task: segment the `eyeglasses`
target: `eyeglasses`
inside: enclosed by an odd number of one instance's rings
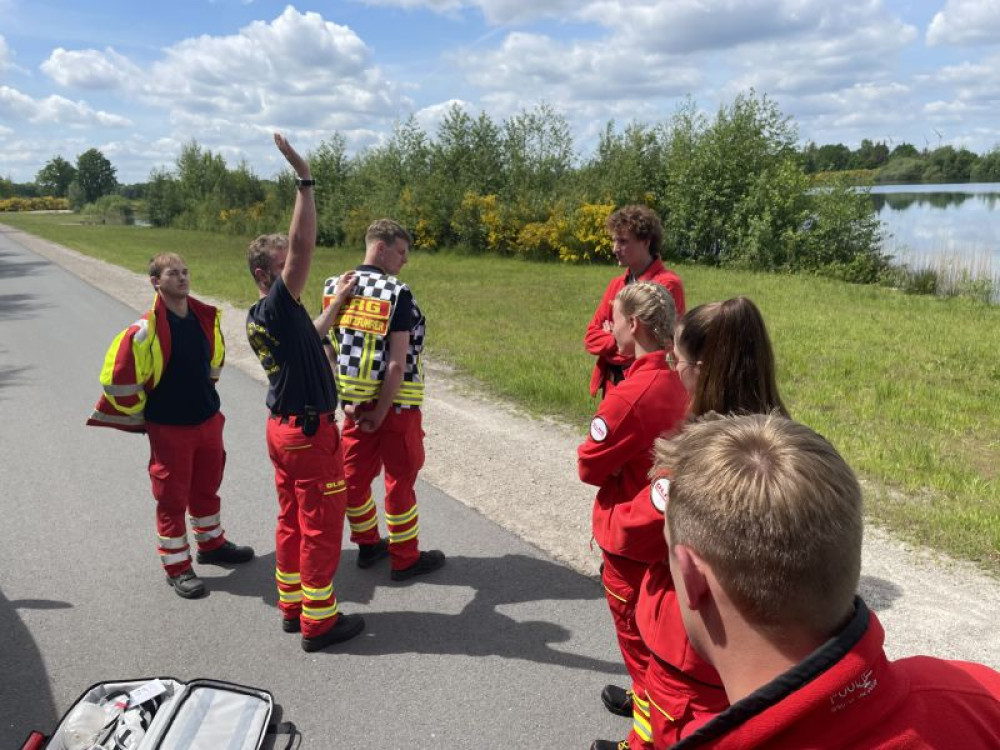
[[[672,352],[666,355],[666,360],[668,367],[672,370],[677,371],[680,369],[680,365],[686,365],[694,367],[699,367],[702,363],[701,361],[678,360]]]

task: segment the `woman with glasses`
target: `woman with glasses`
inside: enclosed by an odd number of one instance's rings
[[[654,558],[639,587],[635,613],[636,625],[650,658],[642,683],[646,692],[653,747],[664,749],[729,706],[717,672],[692,649],[683,626],[667,561],[663,514],[669,491],[669,476],[659,476],[619,510],[617,519],[624,535],[644,541]],[[775,363],[771,343],[760,311],[749,298],[739,297],[696,307],[683,316],[675,328],[673,346],[667,360],[690,397],[688,416],[693,419],[708,413],[788,413],[777,389]],[[622,750],[622,743],[601,740],[592,744],[592,750]],[[624,748],[635,748],[631,735]]]
[[[606,395],[591,423],[589,438],[577,449],[580,480],[600,487],[593,509],[593,537],[603,554],[602,578],[623,658],[633,684],[629,690],[609,684],[602,693],[602,699],[609,712],[633,718],[633,731],[629,739],[632,749],[650,747],[649,718],[642,681],[650,657],[639,636],[634,617],[638,588],[649,564],[660,557],[661,538],[650,556],[647,538],[629,536],[618,522],[617,514],[648,482],[654,440],[663,433],[674,431],[683,423],[687,409],[687,395],[676,373],[669,368],[666,357],[671,346],[675,321],[674,300],[666,288],[654,282],[638,282],[621,288],[613,300],[611,329],[619,354],[632,361],[622,381]]]

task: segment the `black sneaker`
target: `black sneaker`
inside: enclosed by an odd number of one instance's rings
[[[408,568],[391,571],[391,579],[394,581],[405,581],[417,576],[430,573],[442,567],[445,563],[445,554],[439,550],[421,551],[418,560]]]
[[[199,550],[197,553],[197,562],[200,564],[238,564],[250,561],[254,556],[254,550],[248,546],[238,546],[227,540],[219,547],[213,550],[205,551]]]
[[[333,628],[319,636],[312,638],[302,638],[302,649],[307,652],[313,652],[324,648],[328,646],[349,640],[362,632],[365,624],[362,615],[349,615],[341,614]]]
[[[627,740],[618,741],[618,742],[606,740],[597,740],[592,743],[590,750],[629,750],[630,745]]]
[[[608,711],[619,716],[632,718],[633,714],[633,695],[632,691],[615,685],[606,685],[602,691],[601,695],[601,699]]]
[[[297,633],[301,632],[301,623],[299,617],[292,618],[282,618],[282,630],[286,633]]]
[[[174,577],[168,576],[167,579],[168,584],[172,586],[177,594],[182,597],[188,599],[192,599],[201,597],[205,595],[206,591],[203,581],[197,577],[191,568]]]
[[[387,538],[381,538],[377,543],[371,544],[360,544],[357,559],[357,567],[364,569],[370,568],[380,560],[388,556],[389,552],[389,546]]]

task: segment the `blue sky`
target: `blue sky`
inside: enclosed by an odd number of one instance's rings
[[[278,128],[306,150],[339,131],[354,150],[380,142],[396,123],[413,114],[430,132],[454,102],[474,113],[485,110],[497,121],[544,101],[564,114],[572,126],[578,152],[586,157],[607,120],[655,122],[668,118],[687,95],[709,112],[750,87],[770,95],[797,123],[801,139],[857,145],[862,138],[927,145],[964,145],[981,152],[1000,144],[1000,0],[943,0],[919,2],[888,0],[489,0],[355,0],[297,5],[259,0],[177,0],[171,4],[97,0],[86,3],[45,0],[0,0],[0,175],[27,182],[55,154],[73,161],[80,152],[96,146],[112,161],[122,182],[144,181],[153,167],[171,166],[183,144],[193,139],[234,163],[244,158],[261,176],[271,176],[280,168],[268,133]]]

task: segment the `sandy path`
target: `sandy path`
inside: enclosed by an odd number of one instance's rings
[[[425,408],[427,462],[422,478],[580,572],[595,575],[599,557],[589,549],[589,519],[594,490],[576,479],[575,450],[581,436],[559,424],[532,418],[511,407],[481,397],[443,366],[427,363],[428,387]],[[906,545],[878,527],[867,526],[861,591],[871,607],[879,613],[887,632],[887,650],[892,658],[920,653],[978,661],[1000,669],[1000,583],[969,564],[952,560]],[[62,266],[137,310],[144,310],[152,300],[147,278],[35,237],[6,228],[19,243]],[[227,362],[264,382],[264,375],[246,340],[243,327],[245,312],[223,303],[224,332],[228,346]],[[116,327],[109,324],[109,341]]]

